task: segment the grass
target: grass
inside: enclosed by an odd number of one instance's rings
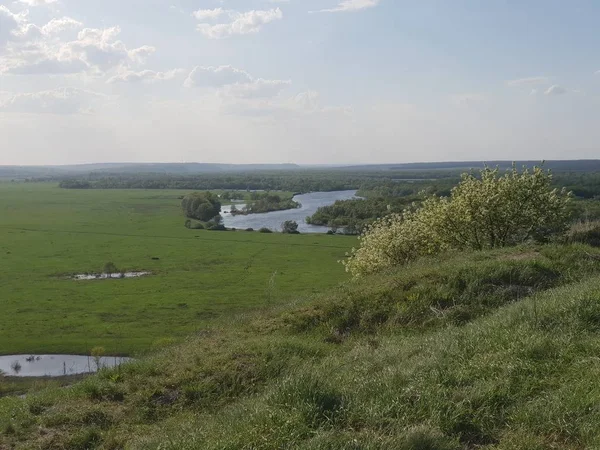
[[[3,312],[0,316],[0,354],[57,353],[89,354],[91,348],[102,345],[108,354],[136,354],[151,349],[155,343],[171,338],[179,339],[204,328],[209,323],[264,307],[271,297],[284,302],[334,285],[347,278],[341,265],[335,263],[354,243],[353,239],[340,236],[263,234],[240,232],[214,232],[186,229],[179,204],[182,191],[114,190],[65,190],[48,183],[0,183],[0,304]],[[149,271],[153,274],[145,278],[120,280],[74,281],[67,278],[75,273],[99,272],[110,261],[122,270]],[[277,275],[273,284],[270,280],[275,270]]]
[[[68,389],[44,388],[26,398],[0,398],[0,447],[56,449],[96,448],[167,449],[458,449],[568,449],[599,448],[600,436],[598,431],[600,391],[597,386],[600,322],[600,250],[580,245],[558,245],[466,254],[452,254],[415,263],[395,271],[371,277],[359,283],[349,282],[302,300],[258,310],[224,323],[216,323],[135,363],[94,375]]]

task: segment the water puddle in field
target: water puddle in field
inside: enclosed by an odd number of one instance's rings
[[[7,376],[22,377],[57,377],[69,375],[92,373],[98,370],[96,359],[90,356],[76,355],[9,355],[5,356],[0,356],[0,373]],[[132,358],[126,357],[115,357],[110,356],[99,358],[98,363],[100,368],[110,368],[119,366],[124,363],[132,361]]]
[[[72,279],[80,281],[84,280],[94,280],[117,279],[121,279],[136,278],[150,275],[150,272],[143,271],[141,272],[135,272],[113,273],[89,274],[77,274],[72,277]]]

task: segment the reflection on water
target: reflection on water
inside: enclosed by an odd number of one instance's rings
[[[74,355],[9,355],[7,356],[0,356],[0,372],[7,376],[24,377],[43,377],[45,376],[54,377],[95,372],[98,369],[95,358],[90,356]],[[115,367],[132,360],[131,358],[123,357],[102,357],[98,360],[100,368],[108,368]]]
[[[127,272],[123,273],[114,273],[106,274],[108,273],[96,274],[78,274],[72,277],[77,280],[93,280],[110,279],[114,279],[135,278],[145,276],[150,274],[150,272]]]
[[[229,228],[243,229],[252,228],[257,230],[263,227],[271,229],[275,231],[280,231],[282,223],[288,220],[296,221],[299,225],[298,230],[302,233],[326,233],[329,227],[309,225],[305,223],[306,216],[311,216],[316,212],[319,207],[331,205],[338,200],[345,200],[356,198],[356,190],[350,191],[317,192],[295,196],[294,200],[300,203],[301,207],[296,209],[257,214],[243,215],[238,215],[232,216],[229,212],[231,207],[227,206],[222,207],[223,224]],[[244,205],[235,205],[239,208]]]

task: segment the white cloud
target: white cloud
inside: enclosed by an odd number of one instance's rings
[[[86,28],[80,30],[75,40],[63,41],[57,36],[63,31],[80,28],[84,25],[72,18],[64,17],[60,19],[53,19],[41,28],[29,23],[21,24],[18,32],[12,34],[20,39],[11,43],[9,50],[6,55],[0,58],[0,73],[13,74],[60,74],[90,72],[101,75],[110,70],[128,65],[143,63],[146,57],[155,51],[154,47],[146,46],[130,49],[121,41],[117,39],[121,31],[119,27],[114,27],[102,29]]]
[[[229,12],[219,7],[220,8],[208,9],[201,9],[193,12],[193,16],[197,19],[201,21],[208,20],[215,20],[225,14],[229,14]]]
[[[124,71],[108,79],[106,83],[127,83],[147,81],[148,82],[162,81],[171,80],[184,73],[184,69],[175,69],[165,72],[158,72],[151,70],[144,70],[137,72],[129,70]]]
[[[17,0],[20,2],[29,6],[36,6],[47,5],[55,3],[57,3],[57,0]]]
[[[197,30],[210,39],[221,39],[237,35],[245,35],[259,32],[263,26],[276,20],[281,20],[283,17],[282,9],[278,8],[267,10],[253,10],[242,13],[230,10],[222,12],[229,17],[229,21],[224,23],[216,23],[218,24],[204,22],[197,25]],[[205,19],[208,10],[203,10],[204,12],[199,15]]]
[[[314,11],[311,11],[311,13],[330,12],[352,12],[374,7],[380,3],[380,0],[342,0],[336,7]]]
[[[269,98],[278,96],[283,90],[292,84],[291,80],[273,80],[261,78],[254,78],[246,71],[229,66],[209,67],[204,67],[198,66],[192,70],[183,84],[187,87],[212,88],[218,89],[219,96],[223,98],[240,99],[250,99]]]
[[[16,94],[0,102],[0,112],[42,114],[42,113],[59,114],[73,114],[90,112],[94,101],[105,98],[105,96],[94,92],[71,87],[65,87],[56,89],[37,92]]]
[[[0,4],[0,53],[2,49],[8,42],[17,38],[16,34],[20,27],[20,23],[23,17],[22,15],[14,14],[6,7]]]
[[[544,92],[544,95],[561,95],[567,93],[567,90],[563,87],[558,85],[554,85],[550,87]]]
[[[56,34],[67,30],[78,29],[83,27],[82,23],[74,19],[68,17],[64,17],[59,19],[53,19],[41,28],[42,32],[45,34]]]
[[[248,72],[229,66],[209,67],[196,66],[191,72],[185,82],[185,87],[210,87],[217,88],[238,83],[246,83],[252,81],[252,78]]]
[[[68,43],[67,48],[70,52],[86,62],[91,66],[103,71],[127,62],[142,62],[149,55],[155,51],[154,47],[144,46],[129,50],[122,41],[116,39],[121,30],[119,26],[103,29],[97,29],[87,28],[80,31],[77,40]]]

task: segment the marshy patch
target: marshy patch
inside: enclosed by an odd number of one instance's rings
[[[72,279],[78,281],[100,280],[115,279],[123,279],[138,278],[148,276],[152,273],[148,271],[141,271],[135,272],[126,272],[104,273],[90,273],[76,274],[69,277]]]
[[[133,361],[133,359],[128,357],[114,356],[104,356],[98,357],[82,355],[75,355],[57,354],[55,355],[10,355],[0,356],[0,372],[7,376],[16,377],[59,377],[97,372],[100,368],[112,368],[128,362]]]

